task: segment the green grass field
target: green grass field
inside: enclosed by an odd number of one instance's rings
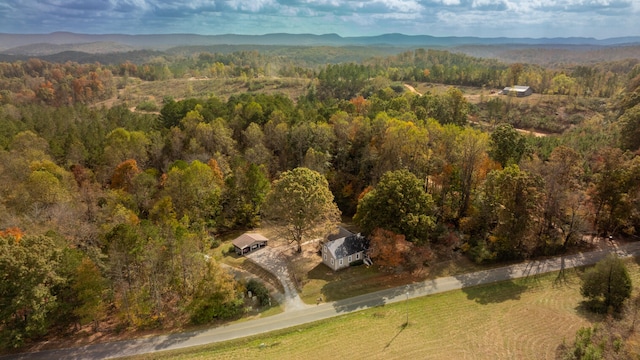
[[[136,357],[134,359],[246,359],[250,358],[271,359],[327,359],[331,358],[382,359],[554,359],[558,348],[564,340],[571,344],[578,329],[602,318],[589,313],[581,307],[580,282],[580,270],[567,270],[565,280],[558,283],[556,273],[449,292],[384,306],[273,333],[200,347]],[[635,285],[640,283],[640,265],[630,260],[628,266]],[[403,326],[408,316],[408,326]]]

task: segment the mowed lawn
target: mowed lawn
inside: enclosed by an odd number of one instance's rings
[[[263,335],[200,347],[136,357],[136,359],[247,359],[251,358],[270,359],[334,359],[339,358],[366,359],[554,359],[559,345],[565,340],[572,343],[577,329],[602,319],[583,310],[579,291],[581,270],[567,270],[563,281],[558,281],[558,274],[554,273],[444,293],[366,310],[327,320]],[[640,287],[640,268],[635,261],[627,261],[635,285]],[[639,292],[634,288],[634,297]],[[404,326],[408,316],[409,324]]]

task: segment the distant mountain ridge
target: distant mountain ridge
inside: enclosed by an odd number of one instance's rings
[[[128,45],[115,42],[91,42],[87,43],[58,44],[42,43],[38,43],[15,47],[1,52],[7,55],[16,55],[37,56],[50,55],[59,53],[72,51],[77,52],[81,52],[89,54],[104,54],[116,52],[123,52],[132,51],[137,49]]]
[[[54,51],[86,51],[90,47],[97,53],[100,46],[122,50],[138,50],[142,49],[157,50],[164,50],[177,46],[228,45],[268,45],[323,46],[374,46],[415,47],[427,47],[432,46],[447,47],[474,45],[571,45],[614,46],[630,44],[640,44],[640,37],[623,37],[604,39],[574,37],[566,38],[509,38],[505,37],[491,38],[469,37],[438,37],[426,35],[407,35],[395,33],[373,36],[345,37],[335,34],[325,34],[321,35],[276,33],[261,35],[241,35],[235,34],[213,35],[181,34],[159,34],[137,35],[115,34],[82,34],[66,32],[56,32],[48,34],[16,34],[0,33],[0,50],[3,54],[18,55],[43,54],[45,46],[36,44],[47,44],[49,50],[44,52],[50,54]],[[103,44],[97,46],[88,44]]]

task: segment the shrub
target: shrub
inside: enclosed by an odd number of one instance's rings
[[[573,114],[569,116],[568,121],[570,124],[575,125],[582,123],[584,120],[584,116],[581,114]]]
[[[210,248],[213,249],[217,248],[222,244],[221,240],[218,239],[214,237],[211,237],[210,242]]]
[[[158,106],[152,101],[144,101],[142,102],[136,106],[136,109],[140,111],[145,111],[154,112],[159,110]]]
[[[470,257],[474,262],[478,264],[495,261],[496,259],[496,253],[489,250],[489,249],[485,241],[480,241],[474,246],[468,244],[468,253]]]
[[[625,300],[630,297],[632,288],[631,279],[623,262],[617,256],[612,254],[600,261],[592,268],[585,272],[581,289],[581,293],[587,300],[586,304],[592,311],[599,312],[619,312]]]
[[[242,301],[238,299],[222,303],[214,296],[210,299],[200,299],[191,304],[190,319],[193,324],[199,325],[208,323],[215,319],[230,319],[236,317],[241,314],[243,308],[242,305]]]
[[[619,359],[630,359],[637,358],[634,353],[633,347],[625,345],[625,337],[628,336],[628,328],[630,321],[625,321],[624,325],[616,320],[609,318],[602,323],[595,324],[593,327],[588,327],[580,328],[576,333],[575,339],[572,345],[563,344],[559,349],[559,356],[556,358],[567,360],[580,360]]]
[[[394,92],[399,94],[404,92],[405,89],[403,85],[399,84],[395,84],[391,86],[391,88]]]
[[[256,296],[261,306],[269,305],[269,292],[265,285],[261,282],[254,279],[252,279],[247,282],[246,287],[247,291],[251,291],[254,296]]]
[[[255,91],[263,89],[265,86],[265,84],[261,82],[257,82],[251,81],[253,82],[249,82],[247,85],[249,91]]]

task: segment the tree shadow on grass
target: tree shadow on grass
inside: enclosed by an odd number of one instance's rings
[[[337,312],[349,312],[361,309],[371,308],[379,306],[383,306],[387,304],[389,300],[396,298],[400,296],[405,296],[407,293],[406,287],[396,287],[394,288],[386,289],[371,293],[361,295],[333,302],[333,305]]]
[[[9,358],[16,359],[98,359],[138,355],[152,352],[156,350],[164,350],[169,348],[178,344],[186,343],[189,339],[196,337],[207,330],[192,331],[161,336],[155,336],[144,338],[125,340],[87,345],[73,348],[46,350],[37,352],[23,353],[12,356]]]
[[[528,289],[527,285],[518,284],[513,281],[503,281],[498,283],[463,288],[462,291],[467,294],[468,299],[484,305],[494,303],[500,303],[509,300],[519,300],[522,293]]]
[[[320,291],[325,301],[336,301],[368,293],[373,289],[380,288],[375,282],[375,274],[368,273],[371,271],[363,266],[352,267],[334,272],[324,264],[320,263],[307,273],[307,280],[315,280],[324,283]]]
[[[310,270],[307,275],[308,279],[312,279],[328,281],[332,281],[337,278],[336,274],[328,267],[324,263],[320,263]]]
[[[603,320],[606,316],[606,314],[593,311],[595,305],[591,301],[587,300],[582,300],[575,308],[576,312],[579,316],[592,323],[599,322]]]

